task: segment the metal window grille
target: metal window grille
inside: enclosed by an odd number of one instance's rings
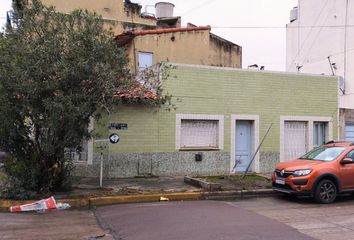
[[[181,120],[181,147],[209,147],[218,148],[218,120]]]
[[[284,154],[285,160],[291,160],[299,157],[306,153],[307,149],[307,122],[287,121],[284,124],[284,138],[285,136],[284,143]]]
[[[86,141],[84,142],[83,142],[80,149],[67,149],[66,152],[66,157],[73,161],[88,161],[88,142]]]
[[[315,122],[313,128],[313,143],[314,147],[317,147],[325,143],[326,140],[325,135],[325,123],[323,122]]]

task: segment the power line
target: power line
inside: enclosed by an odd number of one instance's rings
[[[311,28],[307,35],[305,39],[302,43],[301,47],[299,47],[299,48],[296,55],[295,56],[291,62],[288,66],[287,72],[288,71],[289,71],[291,67],[295,62],[299,55],[305,45],[305,43],[308,39],[312,32],[312,30],[315,28]],[[315,23],[315,24],[319,21],[320,17],[321,16],[323,11],[327,5],[328,4],[328,0],[327,0],[325,4],[322,7],[319,13],[316,18]],[[299,34],[298,36],[300,36]]]
[[[307,50],[307,53],[304,58],[301,64],[302,65],[303,65],[308,56],[312,50],[316,42],[316,41],[318,38],[323,29],[324,28],[320,28],[312,42],[311,47],[310,45],[310,49]],[[328,11],[328,12],[325,18],[325,22],[326,22],[331,12],[332,11]],[[331,9],[333,9],[334,1],[332,7]]]
[[[354,25],[305,25],[303,26],[211,26],[211,28],[226,29],[292,29],[311,28],[337,28],[354,27]]]
[[[331,57],[339,55],[350,52],[354,51],[354,48],[350,48],[352,49],[348,49],[345,51],[336,52],[328,55],[328,56],[319,57],[310,59],[307,59],[306,63],[311,64],[311,63],[315,63],[325,61],[327,61],[329,55],[329,57]]]
[[[189,10],[188,10],[181,14],[181,16],[184,16],[193,11],[204,7],[207,5],[208,5],[213,2],[217,0],[206,0],[199,4]]]

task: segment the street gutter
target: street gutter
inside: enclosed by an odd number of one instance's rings
[[[162,197],[171,201],[178,201],[201,200],[241,200],[253,198],[258,198],[276,196],[280,195],[280,194],[270,189],[260,189],[258,190],[251,190],[229,191],[203,192],[194,192],[172,193],[139,194],[135,195],[123,195],[111,196],[93,197],[65,199],[61,199],[57,202],[61,202],[70,204],[72,208],[94,208],[97,206],[101,206],[119,204],[135,203],[148,202],[159,202]],[[38,200],[28,200],[24,201],[10,200],[0,200],[0,211],[4,212],[8,212],[10,207],[16,205],[20,205],[33,202]]]

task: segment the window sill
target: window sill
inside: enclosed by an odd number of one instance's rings
[[[221,148],[213,147],[182,147],[178,150],[181,151],[219,151],[220,149]]]

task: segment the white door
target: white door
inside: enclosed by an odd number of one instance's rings
[[[251,157],[252,151],[252,123],[251,121],[239,120],[240,121],[236,121],[236,128],[235,145],[236,143],[235,150],[236,148],[235,155],[235,159],[236,163],[235,164],[234,171],[238,172],[245,171],[249,164],[252,156]],[[250,168],[249,171],[251,170]]]
[[[348,141],[354,142],[354,124],[346,124],[345,131],[345,140]]]
[[[305,154],[307,150],[307,122],[293,121],[285,121],[284,124],[284,160],[287,161],[295,159]]]

